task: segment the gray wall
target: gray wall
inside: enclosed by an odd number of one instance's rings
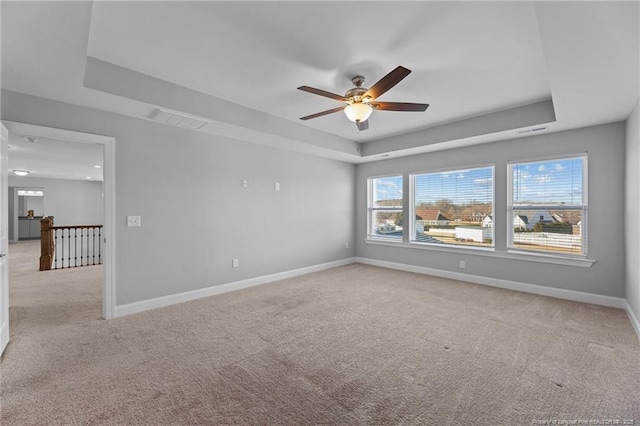
[[[356,253],[361,257],[458,272],[525,283],[554,287],[617,297],[625,297],[624,220],[624,179],[625,123],[615,123],[606,125],[468,147],[358,165],[356,171]],[[400,172],[405,175],[405,194],[408,201],[408,173],[449,168],[463,168],[475,165],[495,164],[496,184],[495,214],[497,223],[506,223],[507,187],[507,162],[588,152],[588,197],[589,203],[588,220],[589,258],[597,261],[589,268],[483,256],[479,252],[466,250],[461,254],[411,248],[383,246],[365,243],[366,231],[367,177]],[[495,238],[496,251],[506,251],[506,227],[497,226]],[[462,270],[458,267],[459,260],[466,260],[466,269]]]
[[[619,297],[625,297],[625,243],[623,226],[625,199],[625,123],[618,123],[358,165],[353,165],[166,126],[114,114],[3,91],[3,119],[116,137],[116,201],[117,305],[347,258],[357,256],[459,272],[458,260],[467,260],[464,273]],[[506,161],[568,155],[587,151],[589,155],[589,257],[597,262],[590,268],[548,264],[464,254],[366,244],[366,180],[369,176],[496,163],[496,216],[506,208]],[[638,281],[636,272],[627,270],[626,294],[637,310]],[[636,186],[627,185],[627,208],[637,209],[637,179],[636,174],[630,179]],[[126,215],[142,215],[142,228],[126,228]],[[496,229],[496,250],[506,250],[506,231]],[[628,138],[627,146],[635,147],[637,160],[638,139]],[[231,269],[231,258],[240,258],[240,268]],[[275,180],[281,183],[281,191],[272,190]],[[241,188],[242,179],[249,180],[248,189]],[[636,223],[627,223],[638,235]]]
[[[626,136],[626,181],[625,201],[626,253],[626,298],[636,318],[640,319],[640,192],[640,101],[635,107],[627,121]]]
[[[348,258],[354,256],[354,165],[191,131],[78,106],[33,97],[13,92],[2,91],[2,119],[116,137],[116,296],[118,305]],[[140,215],[142,227],[126,228],[126,215]],[[232,258],[240,258],[240,268],[232,269]],[[240,186],[243,178],[250,183],[245,190]],[[280,182],[281,191],[274,191],[274,181]]]
[[[102,182],[94,181],[85,181],[62,179],[51,179],[13,176],[9,176],[9,185],[16,188],[43,188],[44,216],[54,216],[54,224],[59,226],[68,225],[87,225],[102,224]]]

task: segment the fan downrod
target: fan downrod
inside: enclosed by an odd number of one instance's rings
[[[365,79],[366,78],[360,75],[357,75],[353,77],[352,78],[351,80],[354,85],[359,88],[364,84]]]

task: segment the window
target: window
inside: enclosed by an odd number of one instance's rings
[[[389,177],[372,178],[368,180],[369,189],[368,204],[368,238],[383,239],[388,239],[402,241],[403,231],[403,176],[387,176]]]
[[[513,249],[539,252],[550,254],[586,256],[586,218],[587,214],[586,191],[586,155],[574,157],[522,163],[509,164],[510,188],[508,216],[509,220],[509,248]]]
[[[419,174],[412,175],[412,214],[415,215],[414,227],[410,241],[418,243],[479,247],[493,247],[494,234],[493,229],[494,185],[494,166],[478,168]]]

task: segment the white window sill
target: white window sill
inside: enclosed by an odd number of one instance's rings
[[[507,252],[496,251],[491,248],[459,246],[461,247],[441,246],[417,243],[410,243],[398,240],[376,238],[374,239],[365,239],[365,243],[375,245],[389,246],[406,249],[413,249],[452,253],[483,257],[508,259],[571,266],[590,268],[596,261],[591,259],[570,257],[552,256],[544,254],[518,251],[505,251]]]

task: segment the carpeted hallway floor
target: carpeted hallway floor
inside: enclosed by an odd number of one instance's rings
[[[11,341],[1,361],[2,425],[47,424],[256,424],[314,424],[529,425],[551,420],[574,421],[632,421],[640,425],[640,343],[623,311],[356,264],[109,321],[100,320],[101,267],[38,273],[28,260],[30,243],[10,246]]]

